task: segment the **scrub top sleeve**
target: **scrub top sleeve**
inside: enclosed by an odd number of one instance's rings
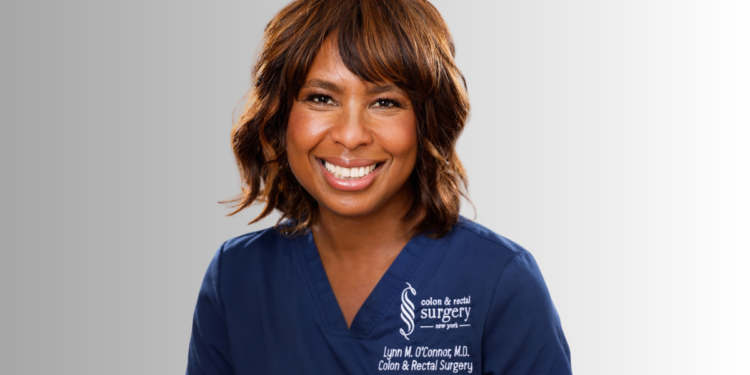
[[[570,351],[561,327],[560,320],[538,266],[531,254],[524,250],[519,253],[505,268],[498,283],[487,319],[483,339],[483,374],[522,375],[571,374]]]
[[[225,243],[218,250],[211,261],[202,284],[195,309],[188,358],[187,375],[200,374],[234,374],[230,363],[230,353],[224,307],[221,297],[220,280],[220,273],[222,258],[222,253]]]

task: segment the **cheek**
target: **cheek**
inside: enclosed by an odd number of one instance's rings
[[[287,152],[290,163],[298,164],[302,160],[307,160],[309,154],[319,142],[325,131],[322,121],[300,109],[295,102],[290,113],[286,132]]]
[[[399,159],[400,163],[406,166],[413,166],[416,160],[418,144],[415,115],[406,116],[393,123],[390,131],[383,135],[383,144],[386,145],[387,149],[390,154]]]
[[[292,172],[302,186],[308,191],[311,187],[309,181],[311,177],[312,171],[307,161],[310,150],[315,146],[311,140],[309,126],[309,121],[299,110],[295,111],[293,106],[287,125],[286,138],[286,149],[288,162]]]

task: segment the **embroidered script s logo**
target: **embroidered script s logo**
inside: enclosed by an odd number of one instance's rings
[[[410,292],[414,295],[416,295],[416,290],[408,283],[406,283],[407,287],[402,291],[401,298],[401,319],[406,323],[407,327],[407,331],[405,332],[402,327],[399,331],[408,341],[409,339],[409,335],[413,333],[415,326],[414,321],[415,315],[414,308],[414,304],[410,301],[408,297],[408,293]]]

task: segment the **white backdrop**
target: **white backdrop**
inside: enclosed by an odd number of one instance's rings
[[[743,1],[580,1],[435,1],[455,36],[458,63],[467,78],[473,117],[457,147],[470,177],[470,195],[477,209],[477,221],[526,247],[537,259],[556,304],[571,350],[575,374],[750,374],[748,275],[750,216],[750,5]],[[229,145],[233,109],[250,86],[249,72],[264,26],[286,2],[168,1],[95,2],[3,1],[0,6],[1,184],[0,287],[3,319],[0,325],[0,374],[184,374],[193,309],[202,277],[213,253],[225,239],[273,224],[275,218],[247,227],[257,210],[226,218],[227,208],[216,203],[238,193],[239,179]],[[466,205],[464,215],[475,215]]]

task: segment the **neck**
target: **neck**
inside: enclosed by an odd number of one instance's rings
[[[350,260],[354,261],[361,260],[383,258],[394,258],[406,244],[414,234],[413,229],[422,217],[421,213],[406,221],[401,220],[410,208],[413,200],[413,194],[400,194],[401,198],[377,211],[366,215],[352,217],[339,215],[321,206],[312,228],[313,234],[317,246],[322,255],[333,257],[343,261]]]

